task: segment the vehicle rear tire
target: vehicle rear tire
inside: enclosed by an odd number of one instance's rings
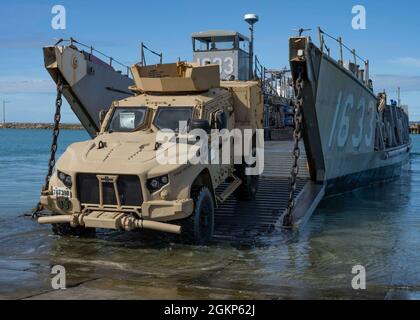
[[[181,238],[184,243],[198,245],[204,245],[209,243],[213,235],[214,227],[214,211],[215,207],[212,194],[207,187],[202,187],[192,191],[192,196],[194,200],[194,210],[190,217],[189,217],[181,224]]]
[[[250,201],[255,200],[258,191],[259,181],[259,175],[246,175],[246,169],[254,167],[256,165],[248,165],[244,159],[242,164],[238,165],[235,165],[235,172],[238,178],[242,179],[242,184],[235,190],[234,195],[238,201]],[[253,140],[253,144],[252,153],[255,158],[256,154],[256,142],[254,136]]]
[[[246,175],[246,171],[247,165],[244,164],[236,166],[236,175],[242,180],[242,184],[235,190],[234,195],[238,201],[250,201],[255,200],[258,191],[259,181],[259,176],[254,176]]]
[[[87,228],[79,226],[75,227],[71,227],[69,223],[65,223],[63,224],[52,224],[52,230],[55,235],[66,236],[89,236],[95,234],[96,229],[94,228]]]

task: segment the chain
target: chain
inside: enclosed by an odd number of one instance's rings
[[[57,144],[60,131],[61,110],[62,102],[62,89],[63,87],[61,78],[59,76],[57,83],[57,93],[55,105],[56,108],[54,118],[54,123],[52,136],[52,140],[50,152],[50,157],[48,163],[48,170],[42,190],[41,194],[44,194],[49,188],[49,183],[55,166],[56,160],[56,155],[58,144]],[[33,212],[34,219],[44,209],[43,205],[39,202]]]
[[[294,139],[293,156],[293,163],[289,185],[289,194],[287,211],[283,221],[284,226],[291,226],[293,222],[293,212],[295,205],[295,196],[297,185],[297,177],[299,173],[299,166],[298,161],[300,157],[301,149],[300,151],[299,143],[302,137],[302,115],[303,95],[302,91],[303,87],[303,83],[302,72],[299,72],[298,77],[294,85],[296,93],[294,104],[294,117],[295,127],[293,135]]]

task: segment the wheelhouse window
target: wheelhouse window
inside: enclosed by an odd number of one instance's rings
[[[128,107],[126,108],[116,108],[114,111],[108,127],[108,132],[131,132],[135,131],[144,124],[146,116],[147,108],[145,107]]]
[[[209,51],[228,50],[232,50],[237,49],[238,45],[237,44],[237,39],[234,35],[230,37],[215,37],[199,38],[195,38],[193,43],[194,51],[198,52],[201,51]]]
[[[237,50],[241,50],[247,53],[249,52],[249,42],[248,38],[240,34],[224,34],[216,33],[213,35],[197,36],[193,36],[193,51],[196,52],[216,51]]]
[[[154,124],[158,129],[162,130],[169,129],[176,132],[183,131],[187,128],[179,128],[181,120],[188,123],[192,120],[192,107],[159,107],[155,116],[154,120]]]

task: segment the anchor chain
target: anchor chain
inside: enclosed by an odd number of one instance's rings
[[[301,152],[300,148],[299,143],[302,137],[302,116],[303,94],[302,92],[303,88],[304,80],[303,82],[302,72],[299,72],[298,78],[294,84],[296,95],[294,101],[294,117],[295,127],[293,135],[294,139],[293,156],[293,163],[289,185],[289,192],[288,205],[286,210],[286,214],[283,221],[283,225],[287,227],[292,226],[293,222],[293,211],[296,205],[295,200],[295,195],[297,187],[297,179],[299,172],[299,160]]]
[[[49,183],[56,163],[56,154],[58,146],[58,139],[60,132],[61,111],[62,101],[62,93],[63,85],[62,80],[59,76],[57,83],[57,92],[55,104],[55,110],[53,130],[52,135],[52,139],[50,153],[50,157],[48,163],[48,170],[43,187],[42,188],[41,195],[48,191],[49,187]],[[32,217],[34,218],[38,216],[40,212],[44,210],[43,205],[39,202],[33,212]]]

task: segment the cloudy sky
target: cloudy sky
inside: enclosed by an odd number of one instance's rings
[[[287,66],[288,46],[288,36],[295,34],[294,30],[301,27],[313,28],[312,37],[317,40],[315,30],[318,25],[333,35],[341,35],[348,46],[356,48],[359,54],[371,61],[371,73],[377,91],[385,89],[395,99],[396,87],[401,86],[403,103],[409,105],[412,120],[420,120],[420,2],[412,0],[386,1],[373,0],[365,1],[312,1],[308,0],[292,1],[263,0],[197,1],[184,0],[170,1],[77,1],[21,1],[1,0],[0,5],[0,102],[7,99],[7,121],[36,122],[51,122],[53,116],[54,96],[54,84],[43,67],[42,46],[54,43],[57,38],[72,37],[93,46],[127,64],[133,64],[139,60],[139,44],[142,40],[151,47],[164,52],[164,61],[175,61],[178,57],[188,60],[192,57],[190,36],[192,32],[210,29],[232,29],[247,33],[247,28],[242,19],[244,13],[253,12],[259,14],[261,20],[256,26],[256,51],[263,63],[273,69]],[[352,30],[352,7],[358,4],[364,5],[367,11],[367,30]],[[52,15],[51,10],[55,4],[65,5],[67,15],[66,30],[54,30],[51,26]],[[63,121],[76,123],[76,119],[66,103],[63,112]]]

